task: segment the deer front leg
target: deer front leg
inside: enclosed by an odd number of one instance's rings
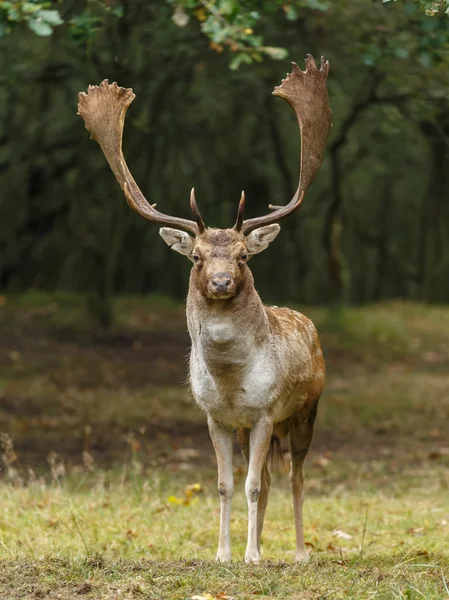
[[[273,430],[273,423],[271,417],[264,415],[255,425],[250,434],[250,451],[248,473],[245,485],[245,489],[248,505],[248,538],[245,559],[245,563],[259,562],[260,556],[258,545],[258,502],[261,491],[261,485],[262,471],[268,451]]]
[[[208,415],[208,422],[209,430],[216,454],[218,469],[218,489],[220,497],[220,520],[219,543],[216,558],[217,561],[224,562],[231,560],[230,531],[231,502],[233,494],[233,472],[232,468],[233,454],[233,430],[226,427],[214,420]]]

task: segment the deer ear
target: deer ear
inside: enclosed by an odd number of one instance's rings
[[[256,254],[266,249],[270,243],[274,240],[280,231],[280,226],[277,224],[271,224],[254,230],[246,236],[246,245],[247,249],[250,254]]]
[[[168,246],[179,253],[190,257],[192,252],[194,243],[194,239],[187,233],[183,231],[166,227],[164,227],[159,230],[159,232],[162,238]]]

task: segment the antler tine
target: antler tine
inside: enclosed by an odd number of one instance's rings
[[[244,217],[244,216],[245,194],[243,190],[242,190],[238,208],[238,210],[236,222],[233,228],[235,230],[240,232],[242,229]]]
[[[292,63],[292,72],[274,89],[273,94],[282,98],[288,102],[295,112],[301,132],[301,149],[300,172],[298,187],[291,201],[285,207],[269,206],[275,211],[264,216],[243,221],[242,230],[245,234],[259,227],[277,222],[293,213],[301,206],[305,193],[314,179],[322,163],[325,149],[331,125],[332,115],[328,102],[327,85],[327,79],[329,71],[329,62],[321,58],[321,69],[317,68],[314,58],[309,53],[305,59],[306,70],[302,71],[296,63]]]
[[[191,189],[190,200],[190,206],[196,222],[198,229],[198,233],[203,233],[206,229],[205,225],[198,208],[197,205],[195,195],[194,188]]]
[[[122,137],[126,111],[136,96],[131,89],[119,87],[116,82],[109,84],[107,79],[98,86],[89,86],[87,94],[83,92],[79,93],[78,114],[82,117],[91,136],[100,146],[125,195],[127,202],[132,209],[149,221],[186,230],[194,235],[198,234],[199,226],[194,221],[166,215],[160,212],[146,200],[129,171],[122,152]]]

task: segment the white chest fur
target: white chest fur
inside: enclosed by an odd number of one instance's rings
[[[240,322],[231,316],[227,318],[222,315],[210,315],[207,320],[188,323],[192,341],[192,347],[190,361],[190,378],[192,391],[196,401],[205,411],[225,424],[235,427],[250,427],[260,410],[272,403],[277,394],[275,357],[270,346],[257,340],[257,336]]]

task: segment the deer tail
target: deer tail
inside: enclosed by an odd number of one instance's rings
[[[279,437],[273,435],[271,438],[270,445],[267,457],[267,461],[270,466],[272,470],[276,470],[285,471],[285,464],[284,457]]]

